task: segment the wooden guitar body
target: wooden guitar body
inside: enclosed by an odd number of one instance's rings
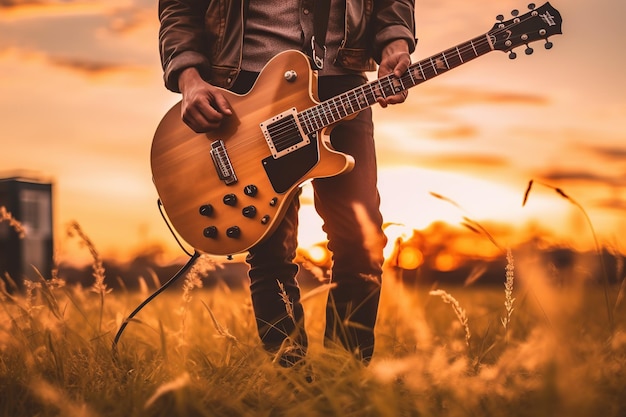
[[[277,152],[280,138],[274,143],[266,139],[260,126],[291,109],[305,109],[317,105],[317,76],[310,68],[306,56],[296,51],[288,51],[278,55],[267,64],[249,93],[240,95],[224,90],[234,114],[225,120],[220,129],[206,134],[196,134],[181,119],[180,102],[169,110],[159,125],[154,136],[151,152],[151,163],[154,184],[172,225],[185,241],[199,251],[219,255],[228,255],[244,251],[260,241],[276,227],[292,197],[302,183],[312,178],[337,175],[353,167],[353,157],[332,150],[327,135],[331,127],[324,128],[320,134],[312,133],[303,138],[288,138],[293,142],[302,139],[299,143],[283,145],[288,149]],[[225,178],[229,174],[219,175],[225,169],[231,172],[236,178]],[[225,156],[230,163],[219,164]],[[272,145],[279,157],[272,156]]]

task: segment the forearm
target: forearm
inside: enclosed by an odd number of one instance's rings
[[[191,67],[203,68],[209,65],[206,53],[205,39],[203,35],[204,16],[206,8],[206,2],[194,0],[159,0],[159,18],[160,22],[159,39],[160,54],[166,88],[179,93],[178,78],[182,70]]]
[[[380,63],[383,53],[386,49],[406,46],[408,53],[412,53],[415,48],[415,4],[414,0],[379,0],[375,1],[373,17],[374,43],[375,59]],[[402,40],[404,44],[396,42]]]

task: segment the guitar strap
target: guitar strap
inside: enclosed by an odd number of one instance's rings
[[[330,4],[331,0],[315,0],[314,19],[314,33],[311,39],[311,56],[314,68],[319,70],[323,69],[326,50],[325,41],[326,43],[326,36],[330,11]]]

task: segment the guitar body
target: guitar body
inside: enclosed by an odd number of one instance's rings
[[[200,252],[217,255],[228,255],[245,251],[268,236],[280,222],[289,203],[302,183],[312,178],[333,176],[350,170],[354,163],[352,156],[333,151],[328,136],[331,127],[324,128],[318,133],[290,139],[300,143],[284,145],[286,149],[279,149],[282,138],[274,143],[265,137],[260,124],[271,125],[276,117],[292,109],[301,110],[318,104],[317,93],[317,76],[310,68],[307,56],[295,51],[288,51],[274,57],[262,71],[251,91],[244,95],[223,91],[233,110],[233,115],[226,118],[219,129],[206,134],[195,133],[181,120],[181,102],[170,109],[160,123],[154,136],[151,152],[151,164],[154,183],[166,213],[176,231],[187,243]]]

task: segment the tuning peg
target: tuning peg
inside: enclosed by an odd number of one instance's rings
[[[516,59],[517,55],[514,51],[510,51],[509,54],[509,59],[513,60]]]
[[[534,10],[536,6],[535,3],[531,3],[528,5],[528,9],[530,10]]]
[[[497,21],[502,22],[504,20],[504,16],[501,14],[497,16],[496,19]]]
[[[512,16],[517,17],[519,15],[519,11],[517,9],[513,9],[515,10],[512,10],[511,14]]]
[[[550,49],[553,47],[553,43],[547,40],[546,39],[546,43],[544,45],[545,49],[549,50]]]
[[[527,44],[527,46],[525,50],[525,54],[528,55],[529,55],[533,54],[534,50],[529,46]]]

